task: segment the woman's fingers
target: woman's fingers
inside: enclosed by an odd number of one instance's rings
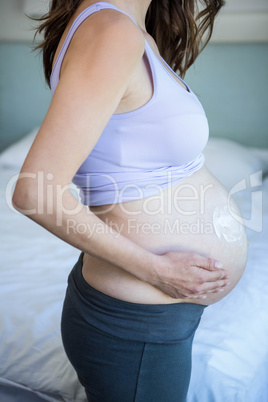
[[[221,280],[223,281],[212,282],[208,282],[195,288],[194,291],[193,295],[190,296],[190,298],[201,298],[205,299],[206,298],[205,296],[212,293],[224,292],[225,288],[229,286],[230,285],[230,281],[228,280]]]
[[[220,291],[224,291],[225,287],[229,285],[230,281],[228,272],[221,268],[216,268],[220,266],[215,259],[201,256],[196,253],[183,252],[177,251],[171,251],[162,256],[164,260],[166,268],[158,271],[158,277],[154,284],[157,287],[165,293],[174,298],[204,298],[211,293],[216,293]]]
[[[212,258],[201,256],[198,254],[193,254],[191,265],[211,271],[214,271],[223,268],[223,264],[219,261]]]
[[[229,277],[229,275],[226,271],[222,270],[218,270],[214,272],[209,272],[203,271],[202,273],[203,283],[210,282],[211,282],[215,283],[219,281],[224,280],[228,281]]]
[[[229,280],[221,280],[223,281],[212,282],[208,282],[203,285],[200,289],[200,293],[212,293],[217,292],[221,289],[223,289],[231,284]]]

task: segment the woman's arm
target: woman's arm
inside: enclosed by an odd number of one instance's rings
[[[88,209],[80,204],[68,190],[68,186],[76,172],[94,147],[102,132],[127,90],[131,79],[142,57],[144,50],[144,38],[142,33],[131,20],[120,13],[103,12],[95,14],[83,23],[74,36],[64,60],[60,80],[43,123],[22,167],[12,200],[14,207],[58,237],[80,250],[116,265],[142,280],[152,284],[173,297],[198,297],[208,291],[212,291],[225,285],[225,280],[220,280],[227,274],[222,270],[215,269],[215,260],[188,253],[175,252],[176,258],[170,258],[168,253],[161,257],[144,249],[110,228]],[[197,273],[196,266],[204,268]],[[84,231],[73,230],[82,226]]]

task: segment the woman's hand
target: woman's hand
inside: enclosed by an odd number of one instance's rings
[[[171,251],[157,256],[156,261],[155,270],[156,276],[152,279],[148,280],[148,282],[166,294],[175,299],[193,299],[200,298],[205,299],[209,293],[215,293],[222,290],[229,284],[228,273],[222,268],[222,264],[211,258],[205,257],[195,253],[179,251]]]

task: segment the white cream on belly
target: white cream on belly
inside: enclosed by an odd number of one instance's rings
[[[222,208],[217,207],[214,211],[213,216],[213,224],[216,234],[219,239],[224,238],[226,242],[231,243],[237,243],[238,246],[243,244],[244,233],[242,224],[235,219],[235,218],[231,216],[228,206],[226,206]]]

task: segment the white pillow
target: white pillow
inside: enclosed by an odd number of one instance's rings
[[[263,149],[243,146],[229,139],[215,138],[210,137],[204,152],[207,166],[216,177],[229,189],[245,178],[248,184],[250,176],[262,169],[263,174],[268,173],[268,149]]]
[[[15,169],[19,172],[31,147],[32,144],[39,130],[39,126],[27,134],[21,139],[7,148],[7,149],[0,154],[0,168],[10,168]],[[71,182],[69,187],[71,192],[78,200],[80,199],[79,194],[79,189]]]
[[[22,166],[32,144],[39,130],[39,127],[35,128],[21,139],[16,142],[10,146],[0,154],[0,167],[16,168],[16,169],[20,170]]]

